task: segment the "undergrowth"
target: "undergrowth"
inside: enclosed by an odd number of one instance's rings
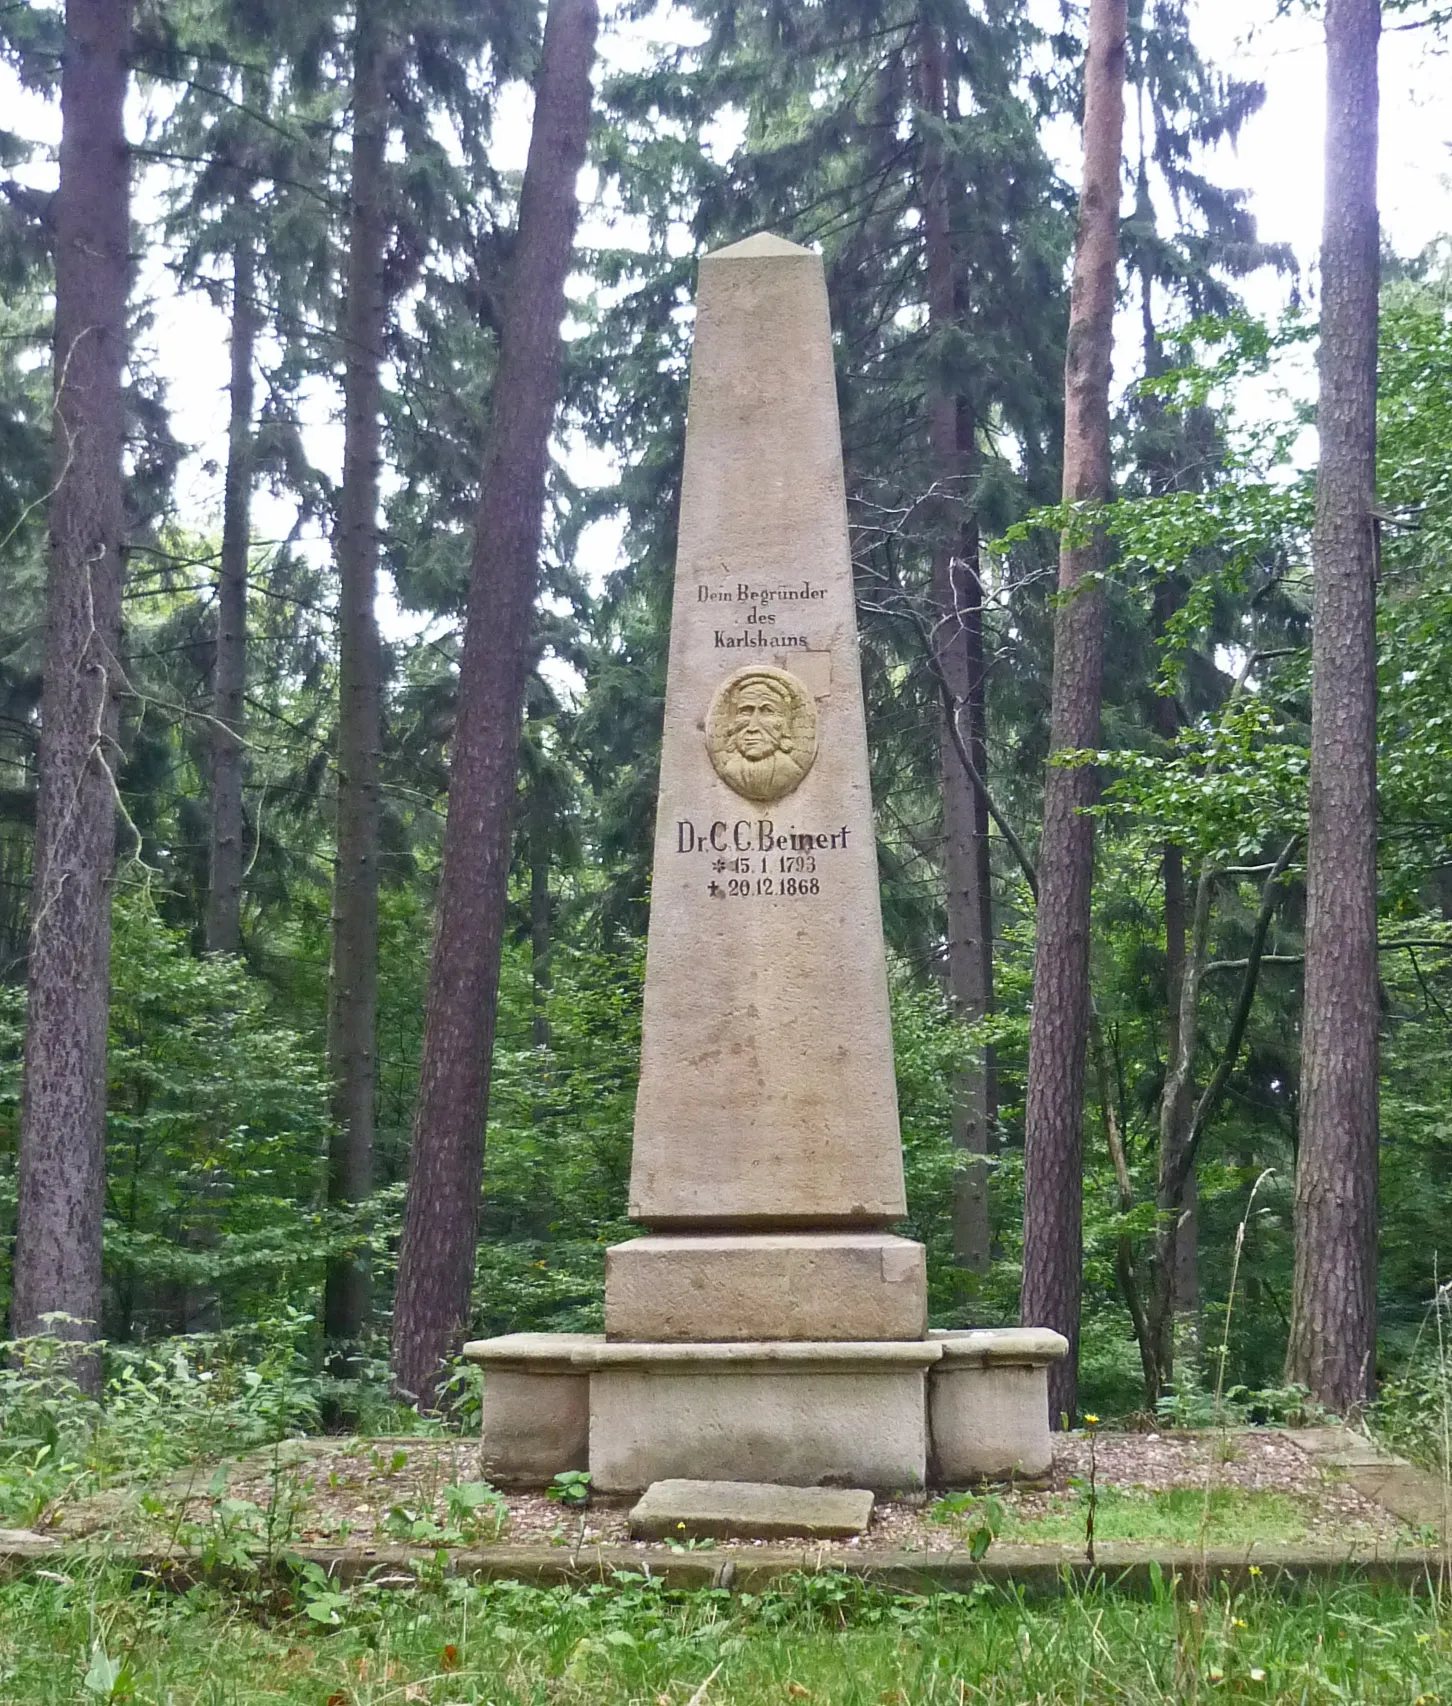
[[[1094,1493],[1095,1533],[1100,1541],[1138,1541],[1190,1546],[1225,1546],[1292,1543],[1305,1540],[1309,1532],[1307,1512],[1297,1500],[1283,1493],[1230,1487],[1186,1487],[1156,1490],[1102,1486]],[[932,1519],[972,1533],[988,1504],[998,1506],[992,1537],[1007,1542],[1051,1543],[1084,1539],[1089,1498],[1086,1488],[1073,1486],[1067,1491],[1047,1495],[1039,1511],[1025,1511],[971,1494],[949,1494],[932,1508]]]
[[[204,1585],[182,1593],[132,1586],[119,1572],[46,1572],[0,1587],[0,1696],[11,1706],[127,1701],[146,1706],[380,1706],[423,1701],[439,1706],[586,1706],[728,1706],[800,1701],[832,1706],[1017,1706],[1030,1701],[1144,1706],[1241,1698],[1318,1705],[1349,1701],[1439,1702],[1452,1698],[1452,1646],[1437,1597],[1355,1587],[1190,1594],[1161,1578],[1146,1601],[1095,1586],[1051,1601],[1031,1602],[991,1589],[921,1598],[891,1593],[839,1574],[796,1578],[760,1595],[717,1590],[676,1593],[637,1577],[551,1589],[424,1578],[413,1588],[367,1586],[340,1591],[317,1569],[285,1589],[246,1598]]]
[[[36,1527],[59,1501],[80,1498],[122,1481],[143,1487],[149,1480],[340,1424],[361,1435],[440,1432],[446,1424],[426,1420],[410,1407],[389,1399],[383,1364],[353,1380],[339,1381],[317,1371],[313,1358],[314,1325],[307,1314],[288,1309],[245,1332],[193,1336],[142,1346],[101,1345],[102,1389],[97,1401],[76,1382],[75,1344],[48,1335],[0,1344],[0,1526]],[[448,1425],[471,1428],[478,1424],[473,1371],[460,1370],[452,1386],[460,1400]]]

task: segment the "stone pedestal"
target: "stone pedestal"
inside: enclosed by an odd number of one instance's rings
[[[559,1472],[589,1469],[590,1380],[588,1363],[577,1363],[573,1357],[600,1342],[595,1335],[526,1333],[465,1345],[464,1354],[484,1369],[482,1401],[482,1470],[486,1478],[502,1485],[548,1485]]]
[[[1067,1339],[1048,1329],[1005,1329],[934,1333],[929,1341],[942,1346],[942,1358],[934,1367],[930,1391],[931,1473],[936,1484],[961,1487],[985,1481],[1038,1480],[1051,1473],[1053,1457],[1048,1411],[1047,1366],[1067,1354]]]
[[[1053,1465],[1047,1406],[1047,1365],[1067,1353],[1067,1341],[1048,1330],[1001,1329],[931,1334],[927,1339],[886,1341],[610,1342],[598,1334],[518,1334],[465,1345],[464,1354],[484,1368],[483,1459],[485,1475],[506,1484],[546,1484],[560,1471],[587,1467],[601,1492],[631,1492],[670,1478],[781,1482],[788,1485],[853,1485],[881,1492],[1046,1476]]]
[[[880,1231],[758,1234],[655,1234],[610,1248],[606,1253],[605,1322],[607,1339],[669,1342],[712,1340],[921,1340],[927,1324],[925,1251],[918,1243]]]
[[[593,1484],[610,1493],[642,1490],[658,1479],[679,1478],[857,1486],[884,1492],[920,1489],[927,1481],[926,1367],[940,1354],[932,1343],[773,1343],[606,1345],[599,1354],[590,1387],[590,1463]]]

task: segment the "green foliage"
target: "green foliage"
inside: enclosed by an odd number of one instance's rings
[[[403,1505],[395,1505],[388,1511],[385,1527],[391,1538],[411,1546],[466,1546],[498,1540],[506,1527],[509,1513],[505,1500],[488,1482],[452,1483],[444,1489],[445,1520],[441,1523],[425,1512]]]
[[[836,1704],[892,1699],[950,1706],[965,1697],[994,1706],[1033,1701],[1158,1706],[1223,1695],[1325,1706],[1348,1700],[1434,1700],[1452,1688],[1452,1642],[1436,1596],[1346,1586],[1184,1593],[1163,1578],[1147,1600],[1096,1587],[1040,1603],[988,1590],[914,1597],[830,1573],[787,1579],[763,1593],[673,1592],[633,1575],[548,1589],[431,1578],[410,1589],[367,1583],[345,1590],[316,1565],[297,1572],[289,1595],[271,1588],[252,1597],[205,1585],[176,1594],[159,1585],[132,1590],[129,1573],[79,1564],[0,1585],[0,1685],[12,1706],[64,1706],[122,1682],[136,1701],[166,1700],[174,1706],[315,1706],[328,1699],[417,1698],[523,1706],[542,1700],[596,1706],[694,1694],[747,1706],[793,1698]]]
[[[206,1316],[237,1323],[266,1319],[280,1296],[306,1297],[317,1276],[330,1232],[315,1207],[327,1129],[327,1087],[321,1058],[294,1029],[278,1021],[269,992],[238,960],[194,957],[181,932],[162,926],[145,895],[118,898],[114,910],[111,1027],[108,1061],[108,1192],[106,1206],[107,1333],[120,1340]],[[0,984],[0,1213],[13,1216],[15,1139],[18,1123],[24,992]],[[8,1293],[8,1272],[0,1280],[0,1297]]]
[[[1395,1371],[1381,1381],[1368,1421],[1373,1432],[1394,1450],[1435,1471],[1446,1482],[1452,1481],[1452,1329],[1452,1302],[1446,1282],[1438,1286],[1417,1333]]]
[[[1005,1529],[1005,1516],[1002,1501],[991,1495],[985,1497],[969,1493],[952,1493],[936,1501],[929,1513],[929,1520],[943,1524],[951,1524],[957,1528],[972,1560],[976,1563],[985,1556],[993,1542]]]
[[[293,1029],[277,1021],[268,992],[237,961],[192,956],[181,933],[164,929],[144,901],[115,907],[108,1108],[110,1176],[107,1259],[116,1290],[117,1335],[126,1338],[139,1327],[134,1288],[143,1280],[219,1294],[233,1323],[256,1318],[278,1295],[303,1294],[318,1271],[320,1223],[315,1205],[327,1131],[327,1082],[322,1062]]]
[[[546,1497],[552,1501],[563,1505],[582,1508],[589,1503],[591,1475],[586,1471],[570,1470],[557,1474],[546,1491]]]
[[[237,1333],[158,1342],[146,1348],[104,1344],[91,1354],[102,1357],[104,1376],[99,1402],[78,1384],[74,1345],[41,1336],[0,1346],[0,1526],[36,1524],[57,1500],[77,1497],[125,1478],[143,1483],[199,1461],[255,1449],[319,1426],[326,1385],[311,1368],[312,1318],[285,1307]]]
[[[1218,1394],[1202,1386],[1194,1362],[1187,1359],[1182,1365],[1173,1388],[1162,1396],[1156,1406],[1156,1418],[1166,1428],[1185,1429],[1231,1428],[1245,1426],[1313,1427],[1326,1421],[1324,1412],[1302,1387],[1293,1383],[1254,1390],[1238,1383]]]

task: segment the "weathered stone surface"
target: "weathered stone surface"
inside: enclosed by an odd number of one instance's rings
[[[801,1486],[836,1484],[892,1491],[922,1487],[927,1472],[925,1369],[939,1353],[931,1342],[807,1344],[779,1341],[748,1344],[606,1344],[590,1352],[590,1467],[595,1486],[606,1492],[640,1491],[659,1479],[688,1478],[773,1482]]]
[[[774,237],[755,237],[704,259],[700,270],[666,701],[630,1206],[632,1218],[657,1228],[883,1227],[905,1211],[862,697],[827,300],[820,257]]]
[[[613,1247],[606,1252],[605,1326],[610,1339],[663,1341],[788,1339],[805,1340],[865,1340],[922,1339],[926,1329],[926,1264],[922,1245],[881,1231],[765,1234],[655,1234]]]
[[[1377,1503],[1414,1528],[1442,1532],[1445,1537],[1450,1522],[1446,1489],[1439,1477],[1386,1450],[1370,1438],[1340,1426],[1290,1430],[1288,1438],[1324,1472],[1344,1481],[1361,1495]]]
[[[568,1372],[576,1368],[581,1355],[604,1343],[603,1334],[523,1332],[468,1342],[461,1348],[464,1358],[486,1367],[514,1368],[536,1372]]]
[[[611,1342],[599,1334],[518,1333],[465,1344],[463,1355],[486,1368],[538,1373],[561,1372],[586,1373],[603,1367],[675,1370],[729,1365],[739,1371],[754,1368],[771,1369],[783,1364],[803,1372],[850,1372],[866,1369],[926,1368],[940,1360],[944,1350],[938,1337],[914,1341],[837,1342],[806,1342],[777,1340],[730,1342]]]
[[[977,1333],[939,1338],[945,1354],[929,1375],[930,1472],[935,1485],[962,1486],[986,1480],[1039,1479],[1052,1472],[1053,1457],[1048,1408],[1047,1367],[1064,1354],[1065,1340],[1047,1330],[1006,1330],[1003,1334]],[[1058,1346],[1033,1341],[1058,1340]]]
[[[731,1370],[739,1372],[753,1370],[810,1373],[849,1373],[881,1369],[925,1368],[941,1360],[941,1347],[932,1341],[845,1341],[839,1342],[766,1340],[731,1342],[597,1342],[592,1348],[575,1354],[577,1364],[597,1369],[638,1368],[665,1372]]]
[[[875,1498],[869,1490],[795,1486],[744,1482],[671,1479],[653,1483],[629,1514],[631,1536],[637,1539],[715,1538],[780,1539],[796,1537],[819,1540],[847,1538],[867,1531]]]
[[[944,1363],[983,1366],[1037,1366],[1061,1360],[1068,1352],[1068,1340],[1062,1335],[1048,1328],[1005,1328],[1001,1329],[933,1330],[928,1337],[941,1345]]]
[[[503,1485],[547,1485],[558,1472],[588,1469],[589,1415],[589,1372],[572,1361],[572,1353],[600,1341],[593,1335],[529,1333],[465,1344],[463,1354],[483,1367],[481,1469],[486,1478]]]
[[[31,1547],[43,1547],[47,1545],[46,1537],[35,1531],[27,1529],[0,1528],[0,1551],[19,1551]]]

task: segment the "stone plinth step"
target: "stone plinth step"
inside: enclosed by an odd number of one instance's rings
[[[788,1486],[771,1483],[669,1479],[653,1483],[630,1512],[631,1535],[640,1540],[704,1538],[771,1540],[793,1538],[824,1540],[850,1538],[867,1530],[875,1500],[871,1490]]]
[[[886,1232],[795,1232],[791,1233],[656,1234],[611,1247],[606,1253],[605,1324],[607,1337],[616,1342],[922,1340],[928,1319],[924,1246]]]

